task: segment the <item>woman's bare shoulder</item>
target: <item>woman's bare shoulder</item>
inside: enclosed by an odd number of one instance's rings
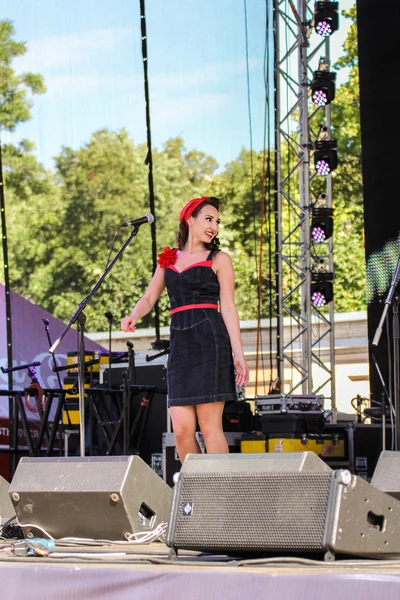
[[[230,260],[231,260],[230,254],[224,251],[220,250],[217,251],[215,255],[215,259]]]
[[[214,258],[214,264],[215,264],[217,268],[222,268],[225,266],[232,265],[232,261],[230,255],[224,251],[220,250],[216,254]]]

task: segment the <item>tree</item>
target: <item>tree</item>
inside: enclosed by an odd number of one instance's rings
[[[43,264],[48,264],[58,244],[62,234],[59,218],[62,211],[58,189],[55,185],[53,175],[45,170],[33,154],[34,147],[31,142],[24,140],[17,146],[7,144],[2,148],[3,168],[7,200],[8,250],[10,268],[9,272],[11,288],[30,299],[36,300],[35,287],[41,287],[41,282],[36,278]]]
[[[260,240],[263,166],[264,154],[249,151],[242,149],[237,159],[228,164],[224,172],[216,176],[211,184],[211,192],[221,199],[221,232],[222,248],[227,250],[231,254],[235,272],[236,282],[236,289],[235,296],[241,319],[257,319],[259,302],[258,293],[260,246]],[[271,266],[269,258],[269,249],[274,246],[274,240],[268,237],[268,221],[272,218],[269,209],[273,200],[266,194],[266,215],[263,227],[264,236],[262,246],[263,265],[261,277],[261,317],[269,317],[273,308],[270,304],[270,292],[272,283],[270,275]]]
[[[30,110],[32,106],[32,101],[29,96],[29,93],[37,94],[46,92],[43,78],[41,75],[30,73],[17,74],[11,66],[14,58],[23,55],[26,51],[26,44],[14,41],[15,30],[10,20],[0,20],[0,127],[8,130],[12,130],[20,123],[29,120],[31,116]]]
[[[77,151],[65,147],[56,159],[56,181],[60,205],[57,216],[59,227],[55,233],[56,243],[49,258],[35,268],[35,278],[31,280],[28,293],[33,295],[35,301],[60,318],[66,320],[74,313],[79,303],[85,298],[104,271],[110,249],[114,243],[111,259],[125,240],[129,231],[123,228],[114,236],[119,225],[130,218],[149,212],[146,157],[147,149],[145,145],[135,145],[125,130],[114,132],[102,130],[92,135],[90,141]],[[163,245],[174,245],[180,207],[195,193],[201,193],[200,184],[216,167],[216,162],[210,157],[193,151],[187,152],[181,138],[167,141],[162,151],[155,151],[153,156],[156,202],[156,222],[157,246],[161,252]],[[148,285],[153,272],[150,228],[142,226],[122,257],[114,266],[95,295],[85,309],[87,330],[101,330],[107,327],[103,312],[110,311],[119,318],[131,310]],[[168,298],[164,295],[160,301],[161,326],[169,321]],[[143,326],[154,324],[154,313],[143,318]],[[198,183],[198,188],[192,186],[193,177]]]
[[[34,147],[32,143],[26,140],[17,145],[7,144],[2,149],[2,177],[4,185],[7,208],[10,278],[13,288],[27,293],[29,278],[41,262],[46,260],[49,246],[39,244],[37,227],[41,224],[41,214],[49,208],[45,201],[54,195],[49,176],[33,155]],[[13,130],[18,124],[31,118],[32,101],[28,94],[42,93],[46,90],[42,76],[31,73],[17,74],[12,67],[12,61],[26,52],[26,45],[13,39],[15,31],[11,22],[3,19],[0,23],[0,129]],[[34,238],[29,240],[29,244],[24,243],[30,230],[37,232]],[[34,199],[40,199],[37,203]]]
[[[343,11],[342,15],[352,20],[348,36],[344,44],[344,52],[334,67],[338,69],[349,68],[349,76],[347,82],[340,86],[333,106],[332,115],[333,137],[337,139],[338,145],[339,166],[333,177],[334,232],[335,298],[335,309],[339,312],[361,310],[366,310],[365,259],[361,154],[361,133],[359,111],[359,86],[356,11],[355,7],[347,11]]]

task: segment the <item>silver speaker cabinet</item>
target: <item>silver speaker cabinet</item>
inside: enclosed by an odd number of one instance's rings
[[[175,552],[184,549],[215,553],[268,555],[272,553],[289,554],[319,554],[332,561],[336,555],[355,555],[381,558],[400,554],[400,502],[385,494],[346,470],[333,471],[313,452],[281,455],[256,454],[248,455],[189,455],[184,462],[174,490],[166,542]]]
[[[400,501],[400,451],[382,451],[379,456],[376,466],[371,479],[371,484],[380,490],[387,493]]]
[[[38,526],[57,539],[64,537],[83,537],[96,539],[123,540],[131,533],[153,530],[160,522],[168,522],[172,495],[172,489],[138,456],[70,457],[59,458],[53,457],[21,458],[9,488],[9,494],[20,524],[26,536],[43,536],[43,532],[34,526]]]
[[[284,472],[288,471],[293,472],[331,472],[332,469],[315,453],[310,451],[303,452],[281,453],[245,453],[232,455],[228,454],[188,454],[180,470],[181,473],[200,472],[206,473],[247,471],[253,473],[260,472],[273,471]]]

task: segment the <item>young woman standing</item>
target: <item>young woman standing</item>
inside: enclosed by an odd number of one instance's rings
[[[234,274],[230,256],[219,250],[218,230],[219,226],[219,200],[213,196],[191,199],[180,212],[180,222],[177,238],[177,248],[166,247],[159,256],[158,266],[145,293],[135,306],[131,315],[124,318],[120,324],[123,331],[135,331],[138,320],[149,313],[166,287],[170,299],[171,311],[169,363],[167,371],[168,401],[178,454],[182,463],[187,453],[199,453],[200,449],[195,436],[198,421],[207,453],[225,453],[229,452],[222,425],[222,418],[225,401],[237,400],[236,387],[248,384],[249,370],[243,354],[238,313],[234,299]]]

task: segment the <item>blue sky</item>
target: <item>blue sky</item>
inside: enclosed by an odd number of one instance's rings
[[[16,70],[39,72],[44,76],[48,90],[46,94],[34,98],[33,119],[10,134],[3,134],[3,139],[16,143],[23,137],[35,142],[39,159],[49,168],[53,165],[52,157],[60,152],[62,145],[77,149],[88,142],[92,133],[101,128],[116,130],[126,127],[136,143],[146,142],[146,128],[141,45],[139,0],[12,0],[0,0],[0,15],[13,21],[16,31],[15,40],[27,42],[28,52],[14,62]],[[215,156],[221,167],[237,157],[242,147],[250,148],[250,136],[246,61],[244,0],[147,0],[146,5],[151,111],[151,130],[153,147],[161,148],[167,138],[182,136],[187,148],[199,150]],[[247,14],[253,148],[260,151],[263,145],[264,93],[265,0],[246,0]],[[331,37],[331,57],[333,61],[339,56],[350,21],[341,18],[340,29]],[[356,0],[342,0],[339,4],[340,11],[352,7]]]

